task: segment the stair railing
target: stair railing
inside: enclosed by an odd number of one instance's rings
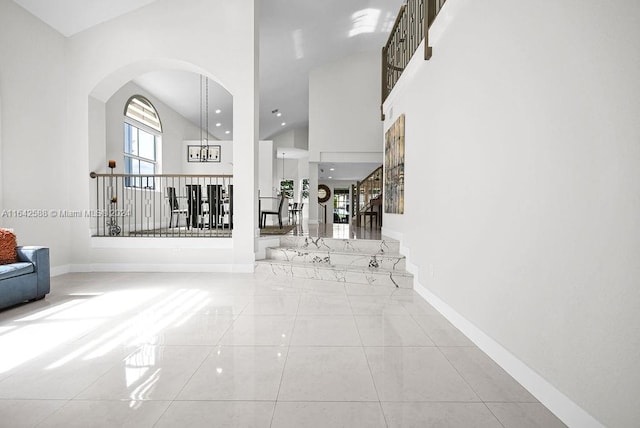
[[[447,0],[408,0],[401,7],[386,44],[382,49],[382,104],[384,102],[396,84],[410,60],[424,38],[424,59],[429,60],[432,55],[432,48],[429,44],[428,31],[444,4]],[[382,121],[384,117],[381,105]]]
[[[327,222],[327,208],[326,204],[320,203],[319,202],[319,206],[322,208],[323,212],[323,223],[326,224]]]
[[[357,181],[356,192],[357,202],[355,208],[356,224],[359,228],[362,224],[362,218],[373,211],[375,206],[381,201],[383,191],[382,184],[383,165],[382,164],[361,181]],[[382,210],[379,210],[380,223],[381,225]]]

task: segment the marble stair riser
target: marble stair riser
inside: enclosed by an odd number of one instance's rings
[[[280,238],[280,247],[292,248],[350,253],[379,254],[384,254],[399,255],[399,242],[395,241],[379,240],[357,240],[326,238],[313,238],[301,236],[285,236]]]
[[[267,248],[267,259],[286,261],[297,263],[303,263],[323,265],[333,265],[350,266],[375,269],[381,269],[391,271],[404,271],[406,268],[406,261],[404,256],[396,255],[389,255],[354,253],[341,253],[330,251],[325,251],[290,248]]]
[[[372,271],[366,268],[360,269],[352,267],[326,266],[303,264],[294,264],[286,261],[264,260],[256,263],[255,271],[271,273],[278,276],[282,276],[306,279],[324,280],[342,282],[361,284],[367,284],[373,286],[400,288],[413,288],[413,276],[407,273],[383,271]]]

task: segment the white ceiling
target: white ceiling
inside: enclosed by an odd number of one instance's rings
[[[311,70],[325,64],[339,60],[359,52],[380,52],[387,38],[401,4],[404,0],[262,0],[260,14],[260,134],[262,139],[268,139],[281,131],[281,122],[285,120],[288,128],[308,125],[308,77]],[[276,108],[283,113],[282,118],[277,118],[270,112]]]
[[[380,166],[380,163],[320,163],[318,167],[318,178],[320,181],[333,180],[337,180],[354,181],[361,180],[366,177],[377,168]]]
[[[362,52],[379,52],[387,37],[403,0],[260,0],[260,139],[269,139],[284,131],[308,125],[308,79],[310,71],[322,65]],[[149,4],[156,0],[13,0],[63,34],[69,36]],[[195,124],[199,126],[200,106],[199,76],[189,73],[173,71],[159,71],[140,76],[133,81]],[[218,138],[228,139],[232,136],[232,97],[218,85],[211,82],[209,109],[209,131]],[[276,108],[283,114],[280,118],[271,112]],[[219,116],[214,113],[217,107],[223,111]],[[220,129],[214,126],[221,122]],[[223,134],[228,129],[231,134]]]
[[[200,88],[201,82],[200,75],[190,72],[178,70],[164,70],[144,74],[134,79],[134,83],[140,86],[187,119],[196,125],[200,126],[201,105]],[[220,140],[230,140],[233,136],[233,97],[227,90],[213,81],[209,80],[208,110],[206,106],[207,102],[203,91],[202,104],[202,112],[208,111],[209,123],[209,133]],[[206,123],[203,119],[202,127],[206,130]],[[220,109],[220,113],[215,112]]]
[[[137,9],[148,4],[155,2],[157,0],[13,0],[18,4],[64,35],[69,36]]]

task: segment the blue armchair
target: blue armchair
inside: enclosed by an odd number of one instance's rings
[[[17,262],[15,263],[0,265],[0,309],[28,301],[38,300],[43,298],[50,290],[50,272],[49,249],[45,247],[33,246],[22,246],[17,248]]]

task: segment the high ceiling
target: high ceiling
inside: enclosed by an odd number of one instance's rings
[[[380,163],[319,163],[318,168],[318,177],[319,181],[330,180],[355,181],[362,180],[380,166]]]
[[[34,0],[13,0],[18,4],[64,35],[69,36],[77,33],[152,3],[157,0]]]
[[[200,75],[191,72],[176,70],[163,70],[146,73],[134,79],[135,83],[156,97],[196,125],[200,127],[200,107],[203,106],[202,111],[208,111],[209,121],[208,125],[209,133],[220,140],[231,140],[233,136],[233,97],[227,90],[212,80],[208,81],[208,109],[206,108],[207,102],[205,95],[206,81],[201,81]],[[200,97],[201,83],[203,87],[203,98]],[[206,120],[201,126],[206,129]]]
[[[260,139],[269,139],[283,131],[308,125],[308,79],[310,71],[324,64],[336,61],[360,52],[379,52],[387,37],[403,0],[260,0]],[[67,37],[154,2],[154,0],[13,0]],[[188,73],[171,71],[159,71],[140,76],[134,81],[198,126],[200,121],[200,103],[199,76]],[[226,91],[212,82],[209,107],[210,119],[209,129],[216,138],[228,139],[232,137],[232,97]],[[281,116],[271,113],[277,109]],[[222,112],[215,114],[217,108]]]
[[[306,126],[308,122],[308,79],[310,71],[322,65],[339,60],[359,52],[379,52],[387,38],[403,0],[262,0],[260,22],[260,133],[262,138],[269,138],[281,131],[281,122],[287,122],[286,127]],[[271,113],[276,108],[283,114],[281,121]]]

